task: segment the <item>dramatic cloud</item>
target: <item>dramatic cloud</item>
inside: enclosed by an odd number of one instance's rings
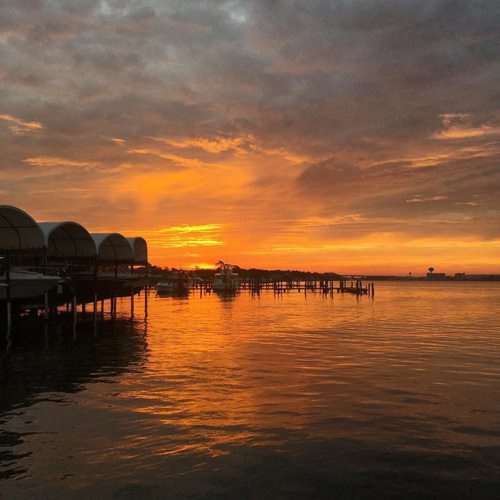
[[[2,202],[20,206],[40,219],[73,218],[96,230],[106,228],[147,235],[155,261],[166,266],[228,260],[244,265],[314,268],[358,272],[425,270],[432,256],[434,268],[500,271],[497,243],[500,239],[500,56],[500,4],[493,0],[380,0],[317,0],[313,2],[294,0],[8,0],[0,3],[0,193]],[[187,227],[199,228],[196,232],[180,230]]]

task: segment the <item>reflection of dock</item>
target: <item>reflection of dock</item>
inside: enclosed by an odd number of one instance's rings
[[[103,321],[96,324],[81,322],[75,332],[70,321],[44,322],[24,318],[13,324],[11,335],[5,340],[0,333],[0,420],[2,424],[0,428],[0,480],[16,476],[19,459],[23,457],[17,450],[29,434],[29,427],[5,429],[3,424],[15,414],[22,414],[27,407],[41,401],[62,402],[72,398],[76,393],[88,389],[90,384],[102,382],[110,383],[122,374],[138,370],[146,361],[148,353],[147,336],[147,323],[119,319],[111,321]]]

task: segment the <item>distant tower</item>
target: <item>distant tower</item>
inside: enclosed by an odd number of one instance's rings
[[[434,268],[433,267],[429,267],[428,269],[429,273],[431,273],[432,274],[434,270]]]

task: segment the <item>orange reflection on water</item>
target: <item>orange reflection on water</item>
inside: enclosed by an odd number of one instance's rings
[[[80,325],[68,338],[46,335],[43,356],[29,357],[33,371],[39,361],[51,376],[46,377],[39,397],[15,402],[16,412],[2,415],[8,436],[24,436],[16,445],[18,469],[28,471],[16,488],[30,488],[29,477],[36,477],[39,484],[53,485],[53,478],[73,474],[70,489],[127,483],[131,473],[146,483],[174,481],[182,495],[199,493],[190,478],[202,476],[211,481],[224,475],[230,481],[250,464],[261,473],[283,456],[312,472],[320,461],[330,467],[342,466],[331,453],[367,461],[371,469],[378,467],[377,454],[388,450],[404,460],[419,454],[433,458],[444,449],[451,458],[467,455],[484,461],[485,451],[499,445],[497,396],[500,385],[500,332],[495,311],[500,307],[500,286],[496,283],[378,283],[375,298],[301,293],[224,296],[194,292],[188,297],[150,297],[148,319],[142,318],[143,296],[136,298],[136,320],[128,321],[129,303],[124,298],[119,305],[121,320],[100,322],[92,333]],[[440,466],[449,475],[449,466],[431,461],[434,472]],[[57,381],[52,393],[46,391],[52,377]],[[391,460],[388,466],[392,477],[395,462]],[[66,352],[60,342],[70,343]],[[54,454],[66,458],[54,461]]]
[[[139,385],[133,376],[129,384],[135,388],[122,393],[123,398],[134,400],[134,410],[156,426],[175,429],[192,449],[203,450],[213,456],[224,453],[233,445],[272,445],[279,448],[285,442],[281,433],[305,430],[311,434],[334,433],[338,436],[349,436],[352,421],[358,426],[365,439],[372,439],[366,427],[373,418],[381,418],[380,426],[387,430],[383,421],[428,413],[446,414],[449,409],[435,407],[443,394],[460,399],[465,386],[478,398],[476,390],[486,370],[462,360],[478,348],[485,363],[490,357],[481,342],[492,343],[488,333],[491,326],[468,302],[468,295],[459,288],[429,290],[425,283],[415,289],[403,283],[398,289],[386,289],[384,283],[378,287],[381,298],[371,299],[336,295],[332,298],[294,292],[280,297],[265,293],[258,298],[245,294],[234,297],[192,294],[189,298],[157,298],[152,301],[149,338],[149,358]],[[153,434],[159,454],[184,453],[184,448],[168,439],[161,444]],[[453,302],[462,312],[458,319],[454,307],[449,308],[450,291]],[[463,343],[474,337],[474,345],[465,348]],[[443,293],[441,307],[436,306],[436,297]],[[335,423],[332,428],[324,429],[328,421]],[[482,406],[491,404],[480,396]],[[483,326],[485,337],[476,331]],[[475,325],[473,332],[466,324]],[[460,371],[469,371],[467,378]],[[498,377],[496,368],[491,374]]]

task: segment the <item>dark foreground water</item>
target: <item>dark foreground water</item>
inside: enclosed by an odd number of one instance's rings
[[[0,337],[0,497],[8,499],[101,498],[135,499],[158,498],[407,498],[498,499],[500,488],[500,283],[379,283],[375,300],[368,297],[305,295],[295,292],[279,297],[264,292],[259,298],[244,293],[234,298],[192,295],[188,298],[156,298],[151,294],[148,321],[139,316],[132,322],[127,319],[128,301],[122,302],[120,319],[100,322],[95,330],[90,321],[79,323],[75,334],[70,326],[21,324],[10,340]]]

